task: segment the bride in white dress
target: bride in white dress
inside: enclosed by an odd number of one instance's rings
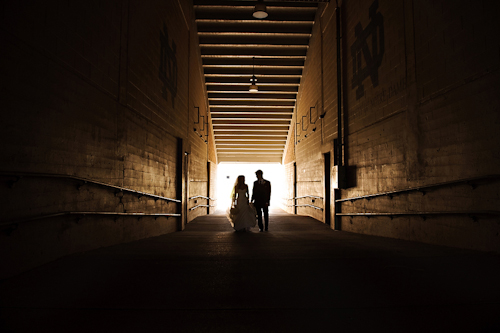
[[[249,204],[249,200],[248,187],[245,183],[245,176],[238,176],[234,187],[232,193],[232,203],[231,207],[227,211],[227,216],[231,224],[236,231],[243,231],[248,230],[256,225],[256,211],[253,204]]]

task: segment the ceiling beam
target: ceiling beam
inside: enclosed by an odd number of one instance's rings
[[[253,114],[249,113],[243,114],[236,113],[234,114],[212,114],[212,119],[214,120],[218,120],[222,119],[227,120],[252,119],[256,119],[277,120],[288,120],[292,119],[292,114]]]
[[[259,163],[281,163],[282,161],[282,157],[280,156],[275,156],[277,157],[271,156],[262,156],[256,155],[248,156],[242,155],[244,156],[219,156],[218,159],[219,162],[232,162],[230,163],[239,162],[243,162],[250,163],[248,162]]]
[[[267,137],[269,136],[232,136],[229,135],[225,136],[219,136],[215,137],[215,141],[218,143],[234,142],[238,141],[251,143],[254,142],[258,143],[259,142],[273,142],[271,143],[280,142],[286,143],[286,141],[287,137],[285,136]]]
[[[205,81],[217,153],[219,162],[276,162],[281,163],[292,119],[313,25],[319,1],[265,1],[269,16],[262,20],[254,19],[252,15],[256,0],[193,0]],[[252,93],[248,91],[253,74],[257,79],[258,92]]]
[[[237,127],[233,128],[214,128],[214,132],[216,137],[229,136],[266,136],[264,137],[273,136],[286,137],[288,133],[288,129],[279,128],[279,129],[268,128],[264,131],[265,130],[258,130],[254,128],[244,129],[246,130],[241,130],[241,127]]]

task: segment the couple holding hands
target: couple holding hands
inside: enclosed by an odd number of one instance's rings
[[[230,209],[229,207],[227,216],[233,227],[236,231],[245,231],[256,226],[256,216],[260,232],[268,230],[269,219],[268,208],[270,203],[271,183],[267,180],[263,179],[263,172],[257,169],[256,173],[257,179],[254,183],[251,200],[249,204],[249,197],[248,186],[245,182],[245,176],[238,176],[232,192],[232,204]],[[265,229],[262,219],[262,215],[264,215]]]

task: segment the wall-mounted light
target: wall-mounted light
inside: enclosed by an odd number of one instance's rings
[[[258,0],[257,4],[255,6],[253,14],[253,17],[260,19],[263,19],[267,17],[268,15],[268,13],[266,11],[266,7],[262,0]]]
[[[307,138],[308,136],[316,131],[316,127],[314,128],[313,129],[313,130],[305,135],[304,137]]]
[[[258,86],[256,84],[257,80],[255,76],[254,69],[254,63],[255,57],[253,57],[253,63],[252,78],[250,80],[251,84],[249,88],[249,91],[253,93],[256,92],[258,92]]]
[[[208,141],[202,137],[204,136],[204,135],[198,132],[196,128],[193,128],[194,132],[206,143],[208,143]]]

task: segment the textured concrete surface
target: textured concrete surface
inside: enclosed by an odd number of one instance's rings
[[[390,332],[495,332],[500,330],[500,256],[490,254],[336,231],[308,217],[291,216],[282,212],[272,211],[269,232],[234,232],[222,214],[196,218],[184,231],[125,244],[104,248],[66,257],[0,283],[0,332],[306,332],[334,331],[345,332],[385,331]]]

